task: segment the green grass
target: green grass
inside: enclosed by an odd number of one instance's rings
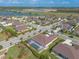
[[[44,50],[40,55],[40,59],[48,59],[50,57],[52,59],[58,59],[55,55],[50,53],[48,50]]]
[[[17,33],[13,27],[6,27],[5,30],[5,32],[9,32],[12,36],[17,36]]]
[[[6,59],[11,59],[9,58],[15,59],[37,59],[27,47],[23,48],[22,47],[24,46],[22,45],[23,46],[20,45],[19,44],[20,47],[17,46],[19,45],[17,45],[16,45],[12,47],[8,50],[7,57]],[[21,54],[22,56],[23,57],[19,58],[20,56]]]
[[[0,45],[0,50],[4,47]]]
[[[66,16],[72,15],[73,16],[78,16],[79,14],[79,13],[71,12],[27,12],[28,14],[35,15],[56,15],[57,17]]]
[[[10,48],[7,55],[7,59],[9,59],[9,57],[13,57],[14,59],[20,54],[17,52],[20,52],[20,50],[21,49],[17,48],[17,46],[14,46]]]

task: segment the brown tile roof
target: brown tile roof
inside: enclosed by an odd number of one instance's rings
[[[13,21],[13,26],[16,30],[16,31],[20,32],[26,30],[27,29],[25,24],[18,21]]]
[[[79,57],[79,49],[77,49],[73,46],[70,46],[66,44],[60,44],[53,48],[53,50],[57,53],[59,53],[66,57],[68,57],[68,59],[78,59]]]
[[[33,40],[44,46],[45,46],[57,37],[57,35],[49,35],[49,37],[47,37],[44,33],[43,35],[42,33],[38,35],[33,38]]]

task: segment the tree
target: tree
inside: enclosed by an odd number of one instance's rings
[[[48,30],[47,30],[42,33],[44,34],[48,34]]]
[[[47,54],[43,54],[39,56],[41,57],[38,59],[49,59],[48,55]]]
[[[0,50],[4,47],[0,45]]]
[[[5,32],[9,32],[12,36],[17,36],[17,35],[16,31],[12,28],[9,27],[5,29]]]
[[[13,59],[10,55],[9,59]]]

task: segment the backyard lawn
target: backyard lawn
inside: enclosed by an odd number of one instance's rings
[[[7,59],[37,59],[27,47],[24,47],[24,45],[19,44],[21,45],[16,45],[9,49],[8,53],[7,54]]]

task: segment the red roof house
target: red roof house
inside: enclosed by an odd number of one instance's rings
[[[79,59],[79,48],[77,48],[74,46],[70,46],[66,44],[59,44],[53,48],[53,51],[64,59]],[[78,47],[79,47],[79,46],[78,45]]]
[[[37,42],[43,46],[47,46],[51,43],[56,40],[57,36],[58,35],[52,34],[54,35],[48,35],[47,33],[47,35],[40,33],[42,34],[37,35],[32,39]]]

